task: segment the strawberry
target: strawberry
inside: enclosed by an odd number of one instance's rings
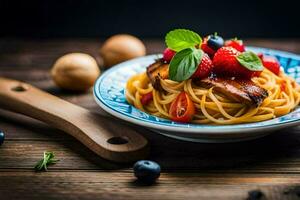
[[[263,53],[257,53],[257,55],[262,61],[263,57]]]
[[[261,76],[259,75],[263,72],[261,71],[254,71],[251,77],[256,77]]]
[[[168,64],[170,62],[176,53],[176,52],[168,48],[166,48],[163,53],[163,60],[167,62]]]
[[[266,55],[262,56],[261,57],[262,63],[264,67],[265,67],[274,73],[274,74],[279,75],[280,69],[280,64],[278,60],[274,57],[270,56],[264,56]]]
[[[242,53],[232,47],[221,47],[215,54],[213,59],[213,63],[214,67],[213,70],[216,74],[223,75],[227,75],[236,77],[240,77],[249,78],[249,79],[254,76],[257,76],[261,73],[257,73],[257,71],[251,71],[246,68],[240,64],[236,57]]]
[[[206,38],[208,37],[204,38],[203,43],[201,45],[201,49],[211,57],[213,57],[216,51],[210,47],[209,46],[207,42],[208,38]]]
[[[245,51],[245,47],[242,40],[233,39],[225,41],[225,46],[230,47],[232,47],[241,52],[244,52]]]
[[[205,53],[204,53],[201,61],[196,71],[192,76],[192,78],[197,78],[202,79],[208,77],[212,70],[213,64],[212,66],[212,62],[209,56]]]

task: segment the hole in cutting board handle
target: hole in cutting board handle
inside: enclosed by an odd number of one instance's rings
[[[113,137],[107,140],[108,143],[118,145],[127,144],[129,141],[127,137],[123,136],[116,136],[118,137]]]
[[[10,89],[13,91],[18,92],[23,92],[29,89],[28,88],[28,87],[24,85],[18,85]]]

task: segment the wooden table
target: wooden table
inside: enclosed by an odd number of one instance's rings
[[[133,176],[131,165],[120,165],[106,161],[97,156],[74,139],[60,131],[38,121],[16,114],[0,110],[0,129],[6,133],[6,141],[0,148],[0,199],[105,199],[109,200],[116,199],[247,199],[249,190],[261,190],[265,196],[261,199],[295,199],[300,198],[300,188],[295,186],[300,183],[300,127],[280,131],[272,135],[253,141],[229,144],[201,144],[179,141],[155,134],[139,127],[139,132],[149,139],[151,146],[150,159],[156,161],[161,165],[163,172],[157,184],[152,186],[145,186],[138,184]],[[55,87],[49,75],[49,69],[57,57],[70,52],[82,52],[89,53],[99,59],[98,52],[101,43],[101,39],[22,40],[10,39],[0,39],[0,76],[23,80],[74,103],[106,115],[95,103],[91,92],[87,94],[66,93]],[[280,49],[300,53],[300,39],[293,40],[248,40],[246,44]],[[51,166],[49,172],[34,173],[33,167],[40,158],[45,150],[54,151],[60,160],[56,165]],[[149,53],[162,52],[164,45],[162,41],[152,40],[145,41]]]

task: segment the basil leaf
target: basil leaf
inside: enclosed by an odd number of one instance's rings
[[[176,29],[171,31],[166,35],[165,40],[167,47],[177,52],[190,47],[194,47],[197,45],[201,46],[202,41],[201,37],[196,33],[192,31],[185,29]]]
[[[247,68],[248,70],[253,71],[262,71],[263,69],[263,65],[259,57],[254,53],[250,51],[246,51],[248,52],[244,52],[238,56],[237,55],[237,59],[241,65]]]
[[[169,66],[169,78],[172,80],[179,82],[189,79],[194,73],[197,69],[202,59],[203,54],[202,50],[194,48],[187,48],[185,49],[180,51],[176,53],[174,57],[172,59]]]

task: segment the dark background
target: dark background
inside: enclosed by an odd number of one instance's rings
[[[174,28],[189,28],[203,35],[210,33],[217,32],[225,37],[241,37],[245,38],[254,37],[272,38],[291,37],[300,37],[300,29],[299,16],[300,10],[296,1],[284,0],[286,1],[259,1],[255,0],[231,1],[213,1],[215,0],[197,1],[192,0],[172,1],[142,1],[130,0],[118,1],[114,0],[104,1],[77,1],[71,0],[57,1],[53,0],[45,1],[29,1],[5,0],[0,2],[0,25],[1,29],[0,34],[1,37],[34,37],[42,38],[65,37],[106,37],[118,33],[127,33],[146,38],[163,37],[166,32]]]

